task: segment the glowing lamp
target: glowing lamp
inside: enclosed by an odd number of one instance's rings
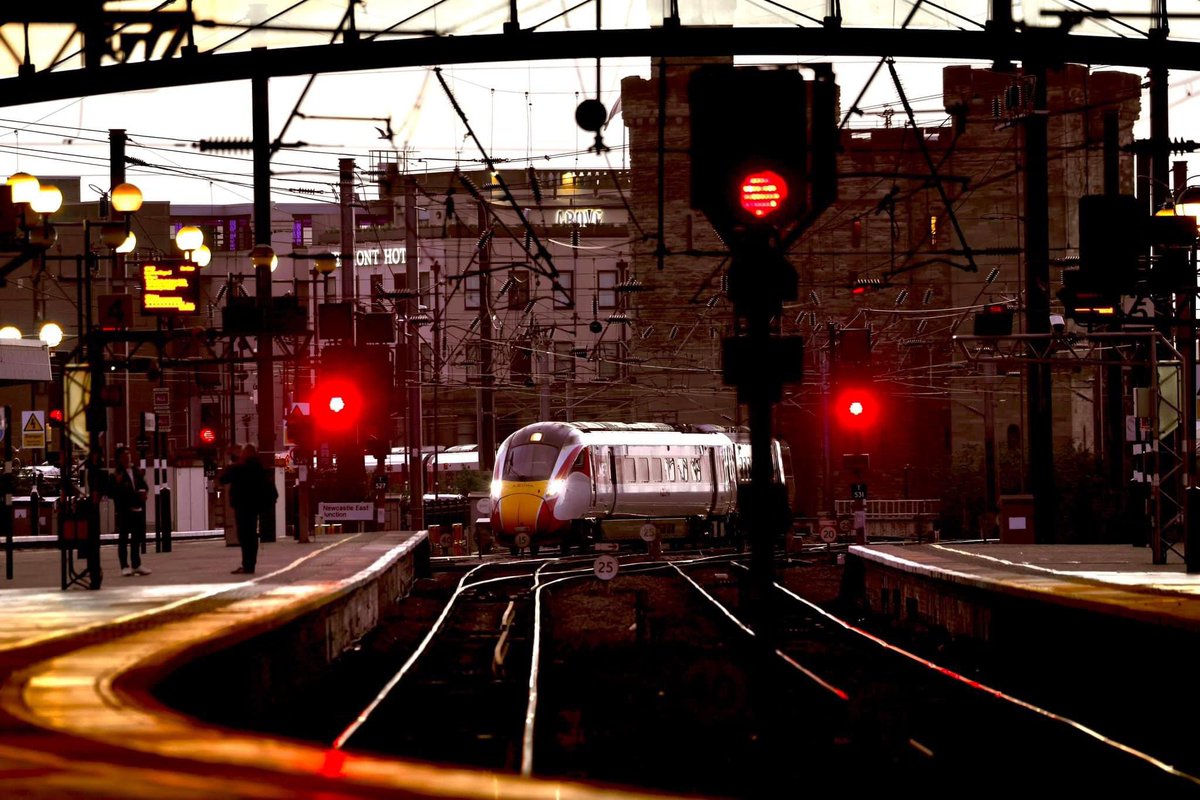
[[[36,212],[43,214],[52,214],[58,211],[61,207],[63,198],[61,190],[52,185],[42,185],[34,196],[30,202],[31,208]]]
[[[252,263],[256,268],[267,267],[271,267],[272,263],[276,258],[274,250],[270,245],[264,244],[258,244],[253,247],[250,252],[250,258]]]
[[[143,197],[141,190],[131,183],[122,183],[112,189],[111,196],[112,208],[118,212],[127,213],[135,212],[141,208]]]
[[[203,233],[198,227],[189,225],[180,228],[176,234],[176,243],[179,248],[186,252],[194,251],[202,245],[204,240]]]
[[[1183,216],[1200,217],[1200,187],[1196,186],[1187,186],[1180,194],[1175,203],[1174,213],[1179,216]]]
[[[11,189],[12,202],[17,203],[31,203],[40,191],[40,184],[36,176],[23,172],[16,172],[7,179],[7,184]]]
[[[783,177],[769,169],[748,173],[740,182],[740,204],[742,208],[756,218],[764,218],[777,211],[788,198],[788,186]]]
[[[314,256],[314,267],[319,274],[324,275],[328,275],[335,270],[337,261],[335,256],[327,251]]]
[[[57,323],[50,322],[43,325],[39,333],[39,339],[50,347],[57,347],[61,342],[63,338],[63,330]]]

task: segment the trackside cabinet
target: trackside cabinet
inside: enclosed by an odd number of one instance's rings
[[[1034,497],[1029,493],[1019,495],[1003,495],[999,498],[1000,540],[1002,544],[1032,544],[1036,542],[1034,526]]]

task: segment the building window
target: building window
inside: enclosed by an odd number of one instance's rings
[[[532,385],[532,352],[530,339],[521,339],[516,342],[511,349],[510,362],[510,381],[516,385]]]
[[[431,344],[423,341],[420,344],[420,379],[422,383],[429,383],[434,382],[435,378],[434,373],[434,353]]]
[[[602,380],[618,380],[624,377],[625,368],[624,357],[624,342],[602,342],[597,345],[597,379]]]
[[[575,307],[574,284],[574,279],[575,275],[574,271],[563,271],[559,273],[558,282],[558,289],[552,286],[551,290],[553,301],[553,307],[557,309],[571,309]]]
[[[613,309],[617,307],[617,295],[616,288],[619,282],[619,272],[615,270],[598,270],[597,275],[597,294],[599,307],[603,309]]]
[[[172,240],[180,228],[187,225],[192,225],[200,228],[204,235],[204,243],[212,252],[226,252],[251,249],[252,245],[252,230],[248,216],[244,217],[217,217],[182,219],[172,220],[171,233]]]
[[[311,215],[298,215],[293,217],[293,233],[292,240],[293,246],[311,246],[313,242],[313,223]]]
[[[480,350],[480,343],[477,341],[466,341],[463,351],[464,355],[465,373],[468,382],[475,382],[480,376],[479,366],[481,357]]]
[[[221,220],[220,226],[226,230],[226,248],[230,251],[250,250],[253,245],[252,229],[249,216]]]
[[[528,274],[522,275],[522,271],[512,270],[508,275],[507,305],[509,309],[523,309],[530,299],[530,282]]]
[[[479,273],[465,275],[463,280],[464,304],[466,309],[477,309],[481,308],[482,302],[481,285],[482,287],[482,277]]]
[[[574,381],[576,373],[576,359],[572,342],[564,342],[556,341],[552,343],[553,349],[553,375],[555,380],[562,381]]]

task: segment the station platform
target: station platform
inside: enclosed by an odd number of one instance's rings
[[[1120,625],[1123,630],[1138,630],[1147,635],[1158,632],[1173,639],[1200,632],[1200,574],[1187,574],[1183,561],[1173,554],[1166,564],[1153,564],[1151,548],[1126,545],[1003,544],[996,542],[941,542],[920,544],[871,544],[850,546],[847,559],[855,591],[870,612],[940,627],[950,634],[989,641],[1023,630],[1026,636],[1037,629],[1061,624],[1065,619]]]
[[[217,539],[176,541],[170,553],[149,552],[142,558],[151,575],[121,577],[115,548],[102,548],[104,583],[98,591],[76,586],[61,591],[59,553],[55,550],[21,550],[14,561],[13,580],[0,580],[0,795],[6,798],[283,798],[292,797],[569,798],[631,798],[639,795],[579,783],[531,780],[519,776],[452,769],[355,754],[307,743],[217,727],[163,706],[151,691],[173,669],[198,657],[236,647],[258,663],[245,663],[246,676],[287,674],[274,660],[294,657],[301,648],[330,660],[373,627],[382,611],[406,595],[428,561],[426,532],[376,532],[323,535],[306,544],[287,539],[261,544],[255,575],[231,574],[240,562],[240,551]],[[275,653],[282,634],[290,637],[288,653]]]

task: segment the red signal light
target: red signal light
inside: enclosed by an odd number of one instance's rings
[[[200,442],[204,445],[210,446],[215,444],[217,438],[215,430],[210,427],[202,427],[198,434]]]
[[[352,433],[359,423],[364,404],[363,396],[356,382],[352,378],[341,376],[327,376],[314,390],[312,405],[315,425],[322,431],[332,433]]]
[[[863,429],[872,426],[878,418],[881,409],[878,399],[872,390],[859,386],[844,387],[838,394],[835,403],[835,412],[839,423],[844,427],[852,429]]]
[[[742,209],[756,218],[763,218],[777,211],[784,203],[788,196],[788,186],[786,180],[777,173],[770,170],[760,170],[748,174],[740,181],[740,202]]]
[[[48,419],[51,424],[62,425],[66,419],[62,409],[55,408],[50,410],[48,413]]]

